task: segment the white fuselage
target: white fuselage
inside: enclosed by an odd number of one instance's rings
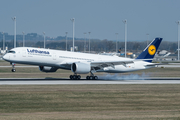
[[[94,63],[98,62],[99,63],[103,63],[101,64],[108,62],[116,62],[121,61],[119,62],[128,61],[133,61],[132,63],[115,65],[113,66],[102,67],[102,68],[96,71],[97,72],[112,72],[117,73],[133,71],[145,69],[155,67],[153,66],[148,66],[146,65],[151,65],[154,63],[145,62],[145,61],[127,58],[120,57],[114,56],[110,56],[94,54],[82,53],[65,51],[48,49],[37,48],[27,47],[18,47],[20,48],[15,48],[10,51],[16,51],[13,53],[6,53],[3,57],[3,59],[9,62],[14,63],[27,64],[41,66],[46,66],[55,67],[63,69],[71,69],[65,65],[71,64],[75,62],[89,62],[91,63],[91,67],[96,67]]]

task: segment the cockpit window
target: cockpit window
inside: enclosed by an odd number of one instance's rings
[[[12,50],[8,51],[8,53],[15,53],[15,51],[10,51]]]

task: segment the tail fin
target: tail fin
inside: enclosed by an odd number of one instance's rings
[[[136,59],[141,59],[147,62],[152,62],[153,59],[156,52],[157,51],[160,44],[162,40],[162,38],[155,38],[143,51]]]
[[[120,49],[116,52],[121,53],[121,48],[118,48]]]

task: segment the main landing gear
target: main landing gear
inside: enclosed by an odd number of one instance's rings
[[[89,80],[97,80],[99,78],[96,76],[87,76],[86,79]]]
[[[80,80],[81,78],[81,76],[79,75],[74,74],[76,75],[71,75],[69,76],[71,80]]]
[[[80,80],[81,78],[81,76],[79,75],[71,75],[69,76],[71,80]],[[97,80],[99,78],[96,76],[87,76],[86,79],[89,80]]]
[[[12,71],[11,69],[12,72],[16,72],[15,65],[15,63],[11,63],[12,67]]]
[[[81,76],[76,74],[75,75],[71,75],[69,76],[71,80],[80,80],[81,78]],[[91,75],[86,77],[87,80],[97,80],[98,78],[96,75],[95,77],[93,73],[91,73]]]
[[[91,75],[86,77],[87,80],[97,80],[98,78],[96,75],[95,77],[92,71],[91,72],[90,71]]]

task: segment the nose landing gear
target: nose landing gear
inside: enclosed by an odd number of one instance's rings
[[[11,69],[12,72],[16,72],[15,65],[15,63],[11,63],[12,67],[12,71]]]

